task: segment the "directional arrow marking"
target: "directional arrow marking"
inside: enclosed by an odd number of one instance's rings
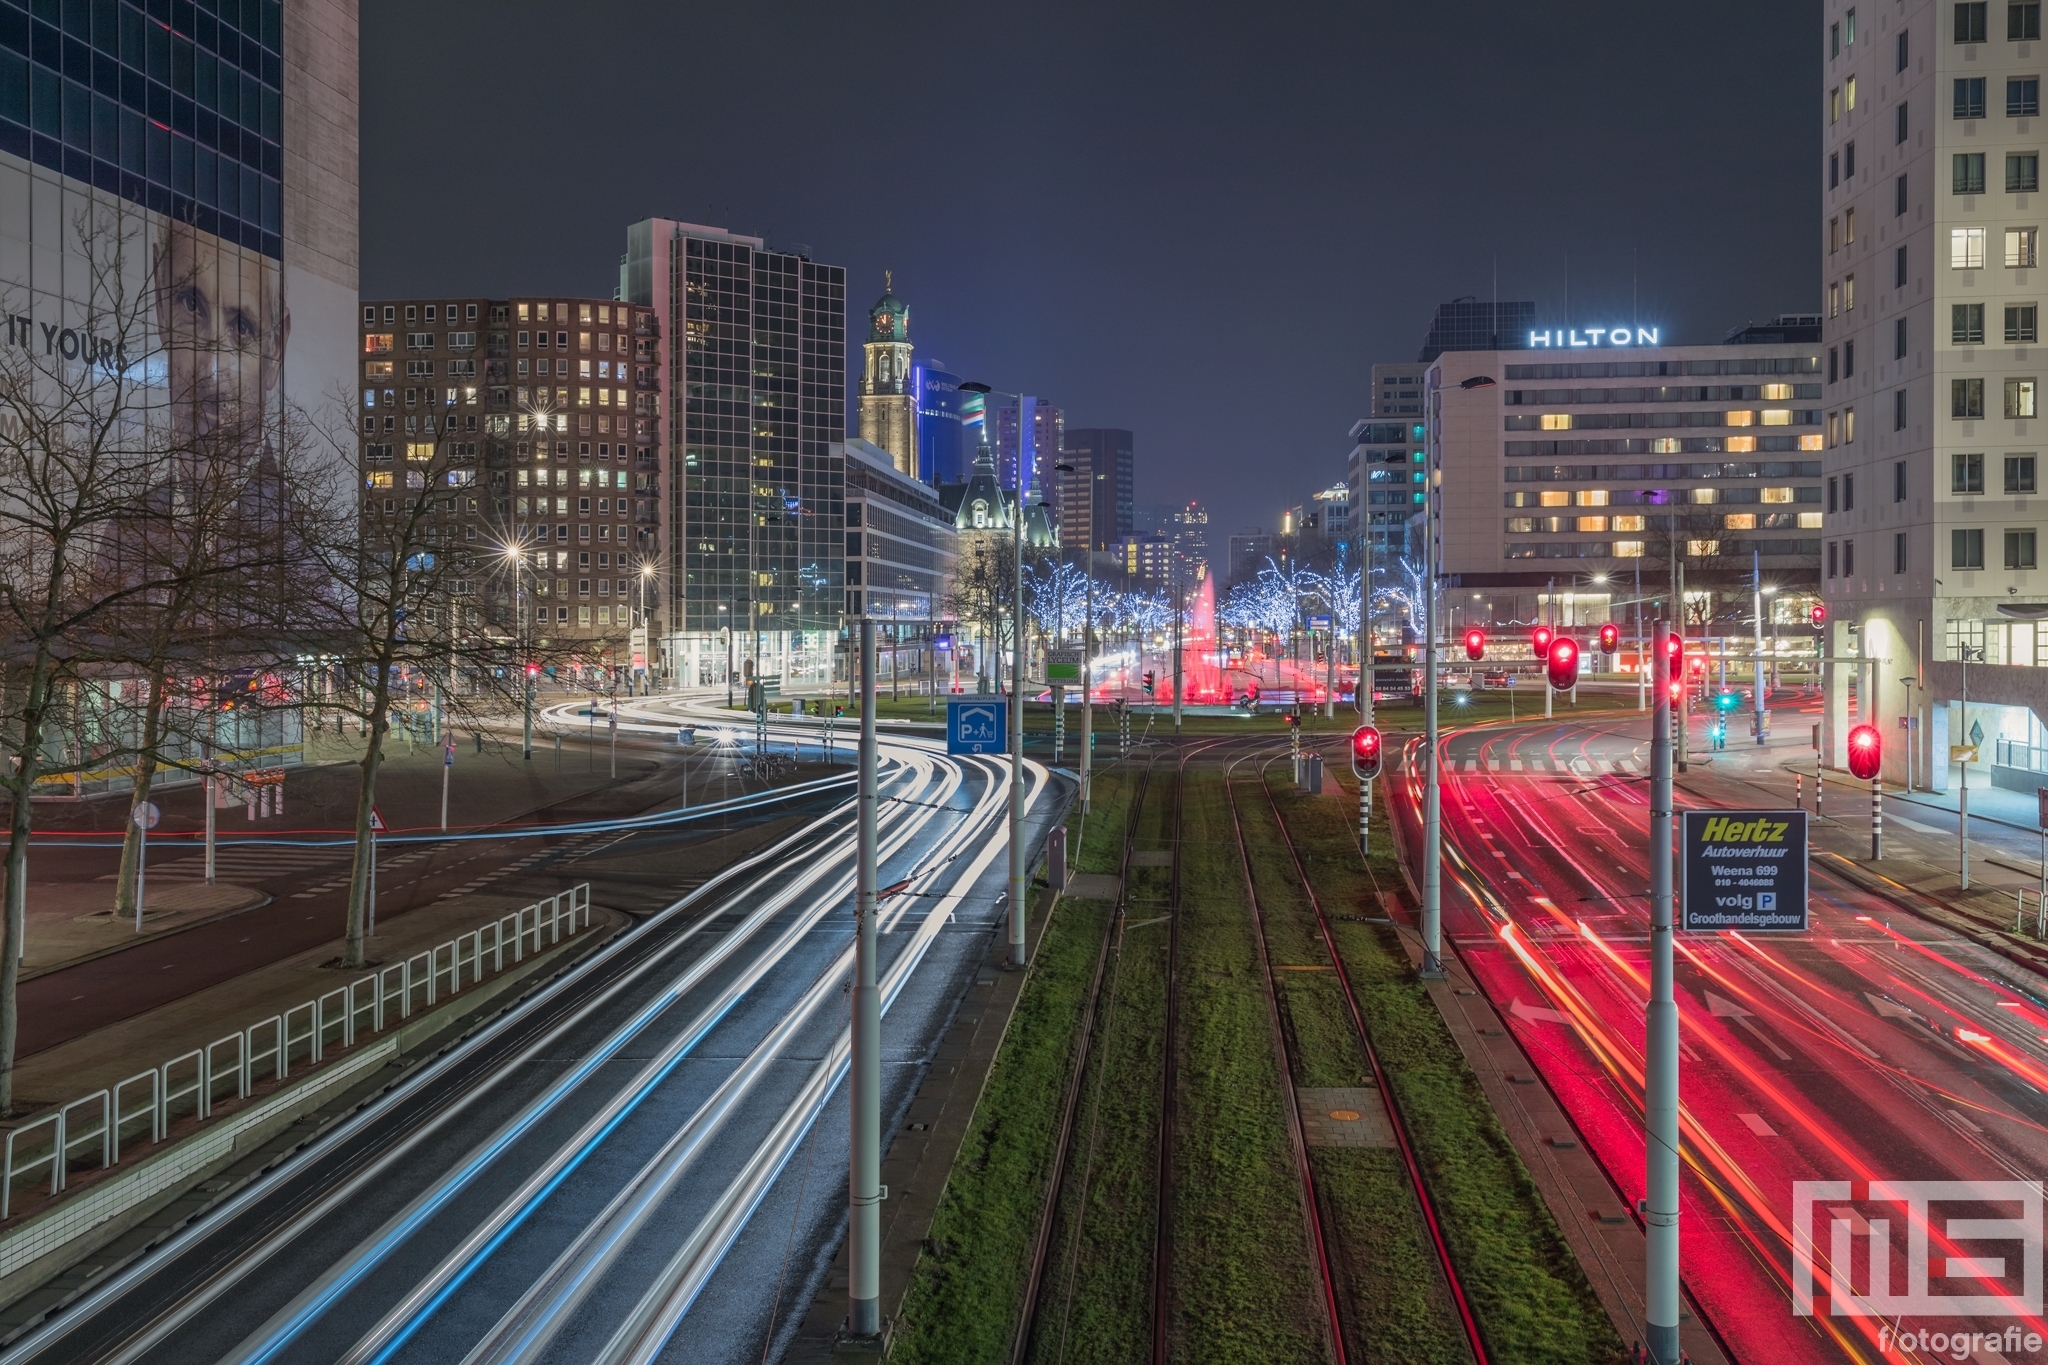
[[[1715,1018],[1730,1019],[1746,1030],[1780,1061],[1791,1061],[1792,1057],[1767,1036],[1754,1022],[1753,1014],[1734,1002],[1709,991],[1704,994],[1711,1014]]]
[[[1511,1003],[1511,1012],[1515,1017],[1532,1022],[1545,1022],[1563,1024],[1569,1024],[1570,1020],[1562,1013],[1556,1010],[1543,1007],[1526,1005],[1517,998]]]

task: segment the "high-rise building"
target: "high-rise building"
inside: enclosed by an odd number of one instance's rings
[[[1341,482],[1312,495],[1313,511],[1325,540],[1332,543],[1348,541],[1352,533],[1352,506],[1348,484]]]
[[[559,298],[469,299],[440,297],[363,302],[359,328],[362,369],[359,405],[366,515],[396,515],[407,488],[417,487],[422,465],[441,464],[451,485],[426,533],[475,570],[457,579],[458,608],[487,631],[530,627],[542,647],[585,641],[604,649],[591,663],[625,659],[629,632],[660,605],[654,582],[664,541],[658,453],[660,374],[654,313],[608,300]]]
[[[1069,536],[1069,526],[1087,526],[1086,543],[1096,550],[1104,550],[1136,533],[1134,436],[1129,430],[1109,428],[1068,428],[1064,436],[1065,461],[1077,470],[1061,483],[1058,505],[1063,546],[1082,543]],[[1079,506],[1085,496],[1087,507]]]
[[[1243,528],[1228,539],[1228,582],[1234,584],[1254,580],[1274,554],[1273,536],[1262,528]]]
[[[829,683],[834,675],[843,605],[843,444],[845,431],[845,271],[723,229],[658,218],[631,225],[621,271],[621,298],[655,313],[663,384],[662,458],[668,477],[667,631],[663,644],[675,676],[686,685],[722,683],[732,667],[793,686]]]
[[[960,377],[949,372],[940,360],[913,362],[912,372],[917,418],[918,479],[934,487],[967,482],[971,472],[973,452],[964,425],[966,399],[979,401],[980,395],[959,392]]]
[[[890,454],[899,472],[916,479],[920,474],[917,438],[919,426],[906,305],[894,295],[885,278],[885,293],[869,311],[869,325],[864,344],[864,368],[859,400],[860,438]]]
[[[2039,341],[2040,27],[2040,5],[1914,1],[1885,7],[1828,1],[1823,14],[1821,221],[1816,224],[1822,279],[1826,431],[1823,655],[1841,661],[1828,666],[1822,731],[1826,762],[1843,765],[1849,725],[1868,720],[1884,733],[1884,777],[1946,788],[1958,778],[1950,746],[1974,746],[1974,779],[2027,792],[2048,784],[2048,736],[2036,711],[2048,689],[2048,577],[2042,573]],[[1969,700],[1966,715],[1960,686],[1966,658]]]
[[[1192,500],[1172,514],[1170,532],[1185,580],[1191,584],[1207,574],[1209,566],[1208,531],[1209,515],[1197,502]]]
[[[1055,469],[1064,441],[1064,415],[1059,408],[1035,396],[1023,395],[1022,402],[1027,415],[1023,428],[1023,438],[1025,479],[1023,487],[1030,491],[1050,489],[1055,481]],[[998,475],[1006,489],[1018,489],[1019,449],[1020,431],[1017,405],[1012,403],[998,409],[996,451]]]
[[[138,334],[120,339],[132,354],[162,351],[163,364],[135,365],[136,406],[169,408],[174,439],[212,428],[229,403],[262,426],[288,402],[312,409],[356,385],[358,30],[355,0],[261,0],[178,10],[137,0],[101,0],[92,5],[10,7],[0,48],[0,309],[23,328],[77,347],[83,319],[110,315],[106,262],[121,272],[111,286],[127,300],[145,300]]]
[[[1664,586],[1674,557],[1684,566],[1687,591],[1708,593],[1711,609],[1748,611],[1752,556],[1786,597],[1814,588],[1820,550],[1823,428],[1821,362],[1816,343],[1649,345],[1635,329],[1593,345],[1583,327],[1546,329],[1568,343],[1499,352],[1444,352],[1425,372],[1425,473],[1434,459],[1441,471],[1436,530],[1438,567],[1447,585],[1465,589],[1454,604],[1500,620],[1531,619],[1545,593],[1573,591],[1573,620],[1597,622],[1636,574]],[[1411,527],[1413,556],[1429,544],[1427,525]]]
[[[1474,296],[1464,296],[1439,305],[1418,357],[1420,362],[1428,363],[1447,351],[1498,351],[1523,347],[1536,313],[1534,302],[1481,302]]]
[[[1422,411],[1421,383],[1424,370],[1424,365],[1413,361],[1396,364],[1375,364],[1371,372],[1370,416],[1375,419],[1419,418]]]
[[[1347,459],[1346,484],[1353,513],[1350,521],[1357,534],[1365,539],[1356,557],[1377,566],[1394,564],[1410,555],[1409,524],[1425,501],[1425,426],[1418,417],[1401,420],[1359,420],[1349,431],[1354,444]]]

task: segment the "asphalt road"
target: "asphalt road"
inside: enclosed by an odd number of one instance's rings
[[[11,1349],[11,1361],[753,1360],[794,1332],[843,1235],[846,1174],[843,1069],[852,869],[850,820],[843,810],[806,826],[591,956],[331,1130],[311,1147],[101,1285]],[[1004,865],[1002,769],[988,760],[948,760],[926,740],[888,743],[881,880],[915,879],[883,915],[885,1133],[901,1110],[1000,918]],[[1064,799],[1032,768],[1034,840]],[[630,864],[630,842],[607,853]]]
[[[2022,1205],[1978,1199],[1910,1207],[1872,1192],[1881,1181],[2037,1181],[2048,1158],[2048,998],[2031,974],[1813,866],[1810,933],[1680,935],[1675,978],[1682,1021],[1683,1272],[1687,1287],[1737,1359],[1774,1362],[1870,1360],[1904,1321],[1927,1332],[2048,1331],[2040,1315],[2040,1208],[2032,1206],[2031,1252],[2017,1233],[1968,1237],[1955,1219],[2014,1218]],[[1631,1204],[1643,1195],[1642,1044],[1647,982],[1647,719],[1454,732],[1444,739],[1444,930]],[[1758,803],[1740,775],[1776,761],[1750,753],[1714,785],[1731,804],[1786,805],[1780,779],[1752,773],[1775,798]],[[1795,1313],[1795,1214],[1813,1240],[1815,1312]],[[2031,1287],[2034,1310],[2018,1317],[1957,1312],[1955,1295],[2019,1295]],[[1419,766],[1411,760],[1396,781],[1415,799],[1394,803],[1413,848],[1419,848]],[[1795,1182],[1840,1182],[1797,1211]],[[1830,1275],[1839,1273],[1862,1303],[1830,1298]],[[1874,1256],[1887,1272],[1871,1282],[1872,1231],[1890,1239]],[[1713,803],[1681,792],[1679,809]],[[1777,716],[1782,733],[1802,718]]]

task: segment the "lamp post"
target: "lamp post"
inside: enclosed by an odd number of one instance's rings
[[[1427,979],[1441,979],[1445,974],[1441,959],[1441,800],[1438,750],[1436,606],[1438,568],[1437,531],[1442,443],[1441,392],[1435,391],[1436,438],[1432,445],[1426,491],[1424,603],[1425,690],[1425,783],[1423,920],[1424,958],[1420,974]],[[1495,386],[1492,376],[1474,376],[1461,381],[1459,389],[1469,391]]]
[[[516,544],[504,547],[503,553],[514,573],[515,621],[518,631],[521,656],[517,663],[521,676],[523,707],[523,759],[530,762],[532,755],[532,716],[534,696],[534,680],[528,666],[531,649],[531,605],[525,590],[525,571],[527,564],[524,549]]]
[[[647,690],[651,692],[655,672],[651,614],[648,605],[648,594],[656,572],[653,560],[643,560],[640,574],[641,600],[640,625],[648,640],[645,657],[647,662],[648,684]],[[629,638],[629,669],[631,664]]]
[[[1023,735],[1024,615],[1022,551],[1026,488],[1025,417],[1021,394],[997,391],[979,381],[959,384],[959,391],[1017,398],[1018,421],[1017,488],[1011,516],[1013,555],[1013,648],[1009,726],[1011,769],[1008,810],[1009,866],[1009,966],[1020,969],[1026,965],[1026,915],[1027,865],[1022,843],[1023,773]]]
[[[1092,510],[1089,541],[1083,548],[1084,600],[1082,683],[1083,700],[1081,717],[1078,798],[1083,815],[1090,809],[1092,752],[1092,659],[1093,637],[1093,591],[1092,560],[1094,543]],[[1076,466],[1062,462],[1054,467],[1065,474],[1076,472]]]

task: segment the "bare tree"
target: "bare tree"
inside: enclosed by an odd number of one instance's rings
[[[552,580],[540,578],[531,548],[519,543],[482,549],[452,539],[460,502],[476,492],[477,462],[454,442],[410,441],[357,477],[353,433],[329,423],[333,468],[346,471],[323,486],[303,487],[293,521],[308,529],[307,552],[319,566],[323,588],[308,599],[307,637],[323,662],[323,686],[310,691],[300,704],[356,719],[364,734],[354,817],[356,843],[346,917],[344,962],[352,968],[365,964],[369,905],[372,814],[396,708],[411,697],[427,695],[444,742],[454,724],[477,725],[508,716],[522,702],[528,671],[569,655],[567,644],[542,636],[534,612]],[[512,629],[487,619],[480,587],[493,575],[511,579]]]
[[[63,304],[12,296],[0,301],[11,343],[0,354],[0,667],[0,786],[10,803],[5,880],[5,945],[0,950],[0,1112],[12,1109],[18,975],[25,930],[31,798],[54,772],[115,764],[134,749],[120,737],[105,697],[122,653],[117,634],[134,613],[172,589],[178,563],[139,552],[153,525],[173,520],[180,472],[219,452],[217,442],[178,420],[176,382],[144,362],[157,350],[157,313],[174,274],[196,268],[128,210],[102,206],[80,214],[65,266],[77,283]],[[225,438],[238,418],[231,403],[215,405],[228,419],[215,427]],[[36,316],[39,307],[61,308],[57,317]]]

